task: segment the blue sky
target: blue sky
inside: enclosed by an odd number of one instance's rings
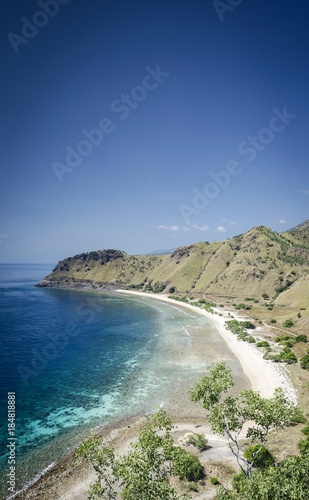
[[[1,59],[2,63],[0,124],[1,130],[1,185],[0,262],[55,262],[76,253],[106,248],[116,248],[131,253],[147,253],[157,249],[177,247],[199,241],[224,239],[246,231],[257,225],[266,225],[277,231],[284,231],[308,218],[309,184],[308,154],[309,150],[309,64],[308,1],[293,2],[283,0],[195,1],[157,1],[51,0],[31,1],[1,1]]]

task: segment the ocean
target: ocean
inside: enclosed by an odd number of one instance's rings
[[[71,449],[92,429],[123,417],[152,412],[159,406],[163,406],[181,385],[183,379],[192,384],[203,375],[214,360],[225,359],[242,380],[244,376],[238,362],[209,321],[205,318],[155,300],[126,296],[114,293],[38,288],[33,286],[52,271],[53,265],[2,264],[0,268],[0,307],[1,347],[0,370],[1,404],[0,434],[2,445],[0,458],[1,482],[0,498],[8,497],[9,449],[5,443],[12,443],[9,432],[13,428],[16,489],[18,490]],[[193,356],[192,343],[202,336],[209,347],[209,354],[202,361]],[[8,393],[15,393],[16,421],[8,427]]]

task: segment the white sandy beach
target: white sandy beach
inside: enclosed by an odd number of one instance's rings
[[[263,359],[263,354],[253,345],[240,340],[225,327],[225,321],[232,318],[227,313],[232,313],[234,318],[240,320],[249,320],[248,316],[241,315],[221,308],[216,310],[220,314],[212,314],[198,307],[171,299],[166,296],[132,291],[116,290],[117,293],[134,295],[141,298],[162,301],[179,308],[185,308],[210,320],[226,343],[229,348],[237,357],[245,374],[248,378],[253,389],[259,392],[264,397],[271,397],[276,387],[281,387],[290,400],[297,402],[297,394],[287,374],[282,366]],[[16,497],[21,500],[33,500],[37,498],[44,500],[85,500],[90,485],[95,479],[95,474],[92,468],[88,469],[83,466],[76,468],[71,466],[74,460],[71,455],[62,460],[49,472],[31,487]],[[176,426],[172,433],[175,441],[183,439],[189,433],[200,432],[206,435],[211,445],[211,452],[207,451],[201,458],[204,465],[218,460],[228,464],[237,470],[237,465],[223,437],[213,434],[209,424],[205,423],[202,414],[195,408],[193,417],[190,402],[190,410],[186,399],[181,399],[185,414],[177,416],[176,409],[173,421]],[[145,418],[143,416],[123,424],[111,431],[107,429],[103,432],[106,444],[113,446],[119,454],[126,451],[131,441],[135,439],[137,431],[143,423]],[[215,488],[212,486],[204,491],[203,495],[196,498],[215,498]],[[255,335],[259,336],[263,329],[266,334],[268,326],[263,326],[255,330]],[[245,428],[242,433],[245,438]]]
[[[235,313],[234,311],[220,310],[213,309],[223,315],[212,314],[201,308],[172,299],[164,295],[159,295],[141,292],[122,290],[115,290],[119,293],[134,295],[159,300],[190,309],[195,312],[206,317],[211,320],[226,343],[240,361],[243,370],[251,382],[252,389],[259,392],[262,397],[271,397],[274,393],[275,388],[279,387],[283,389],[287,397],[292,401],[297,403],[297,393],[292,383],[283,366],[264,359],[262,353],[253,345],[246,342],[237,340],[237,337],[225,327],[225,322],[229,319],[228,312],[232,313],[234,318],[238,320],[247,320],[248,318]]]

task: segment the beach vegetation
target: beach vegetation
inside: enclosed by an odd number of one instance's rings
[[[274,464],[275,463],[275,459],[271,452],[269,451],[267,447],[263,446],[263,447],[255,457],[254,463],[254,467],[257,468],[265,468],[270,466]],[[254,455],[252,454],[258,452],[259,448],[259,444],[254,446],[249,446],[245,453],[244,452],[244,457],[248,459],[249,461],[253,461]]]
[[[303,343],[307,342],[307,336],[304,334],[299,334],[301,335],[297,335],[295,339],[296,342],[303,342]]]
[[[307,426],[301,430],[302,433],[307,436],[308,439],[309,435],[309,426]]]
[[[233,475],[232,485],[235,490],[231,490],[222,484],[218,488],[218,500],[289,500],[293,499],[298,500],[309,498],[309,483],[308,479],[309,473],[309,452],[305,451],[301,456],[291,456],[286,458],[276,465],[272,465],[264,469],[256,469],[250,478],[243,473]]]
[[[196,484],[191,482],[189,482],[188,485],[189,490],[193,491],[198,492],[198,489]]]
[[[296,363],[297,361],[297,359],[295,355],[291,350],[289,347],[284,347],[283,351],[284,352],[280,353],[280,359],[285,362],[289,364]]]
[[[309,354],[307,354],[300,359],[300,364],[301,368],[308,370],[309,370]]]
[[[287,319],[284,324],[283,326],[287,328],[289,328],[293,327],[294,324],[292,320],[291,319]]]
[[[259,347],[268,347],[270,346],[268,341],[260,341],[256,343],[256,346]]]
[[[198,457],[187,451],[179,447],[173,446],[171,454],[171,458],[173,465],[173,475],[179,476],[180,480],[198,481],[203,475],[203,470],[200,462]]]
[[[218,478],[216,477],[210,477],[210,481],[212,485],[218,485],[220,484]]]
[[[247,332],[244,331],[240,333],[239,334],[237,337],[238,340],[246,340],[246,339],[248,336]]]
[[[309,442],[308,438],[305,440],[300,440],[297,444],[297,445],[299,449],[301,454],[306,454],[304,453],[309,452]]]
[[[273,397],[268,399],[262,397],[259,393],[252,390],[241,390],[237,396],[228,395],[225,399],[224,396],[233,385],[231,370],[225,363],[219,361],[207,375],[200,380],[190,392],[191,400],[195,402],[200,402],[207,413],[207,419],[215,433],[225,436],[229,447],[235,457],[241,469],[247,477],[251,477],[256,458],[263,448],[267,440],[270,429],[283,429],[288,425],[297,411],[295,404],[287,399],[281,388],[276,388]],[[246,423],[246,438],[251,439],[253,444],[259,445],[257,451],[252,451],[252,459],[246,458],[240,448],[239,435]]]
[[[304,417],[303,412],[298,409],[293,416],[291,420],[291,423],[294,424],[302,423],[303,424],[307,423],[307,419]]]
[[[203,470],[198,458],[180,447],[174,445],[171,433],[173,426],[171,420],[163,409],[159,409],[155,414],[150,416],[138,433],[137,441],[130,443],[130,448],[127,454],[121,455],[116,454],[114,449],[106,447],[99,436],[90,436],[75,451],[77,462],[91,463],[97,475],[97,479],[88,492],[88,499],[110,499],[115,500],[119,498],[117,491],[121,490],[121,497],[125,500],[136,498],[153,500],[158,499],[166,500],[187,499],[186,495],[177,493],[176,489],[170,484],[170,477],[177,476],[182,479],[196,481],[202,477]]]
[[[242,321],[238,324],[243,327],[247,329],[255,329],[255,325],[252,322],[248,321]]]
[[[246,337],[245,340],[250,343],[255,343],[256,341],[253,336],[249,335],[251,336]]]
[[[195,433],[189,436],[188,437],[186,443],[191,444],[197,448],[198,448],[199,451],[204,451],[207,447],[208,441],[205,437],[204,435],[196,433],[197,434],[195,434]]]

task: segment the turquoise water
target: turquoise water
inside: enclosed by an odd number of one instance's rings
[[[34,284],[48,274],[54,266],[44,265],[0,265],[0,299],[1,345],[0,374],[1,400],[1,442],[7,442],[7,391],[16,392],[16,435],[17,439],[16,458],[17,487],[21,486],[60,457],[79,440],[81,435],[95,427],[122,417],[152,411],[176,392],[184,377],[193,383],[205,372],[205,368],[219,355],[235,364],[235,369],[241,370],[233,357],[224,350],[224,344],[206,319],[193,316],[176,307],[171,307],[159,302],[106,293],[96,293],[68,290],[35,288]],[[210,335],[204,339],[209,343],[209,358],[201,360],[191,359],[192,343],[205,327]],[[6,497],[7,449],[1,448],[1,496]],[[179,362],[179,352],[184,353],[183,362]]]

